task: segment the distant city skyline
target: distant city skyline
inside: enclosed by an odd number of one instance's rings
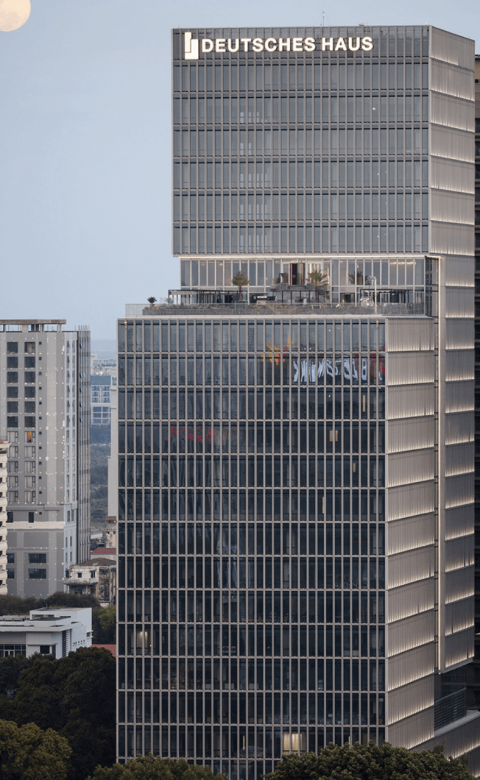
[[[155,0],[141,0],[134,14],[127,0],[108,0],[66,4],[60,0],[33,0],[29,21],[14,32],[0,32],[0,72],[2,175],[0,194],[1,231],[0,247],[4,277],[0,299],[2,317],[66,317],[71,325],[90,325],[93,339],[114,338],[115,319],[123,315],[125,302],[141,303],[153,295],[159,299],[179,283],[179,264],[172,259],[170,186],[171,154],[171,27],[315,25],[321,23],[324,10],[326,25],[357,24],[428,24],[480,39],[480,22],[473,3],[460,4],[453,15],[451,4],[426,2],[387,7],[376,0],[360,8],[350,0],[339,5],[327,4],[322,7],[309,0],[293,13],[290,3],[225,3],[166,5]],[[29,282],[19,285],[19,269]]]

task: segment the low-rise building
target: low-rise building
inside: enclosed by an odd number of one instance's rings
[[[92,549],[91,555],[93,560],[97,556],[108,559],[114,561],[116,560],[117,553],[117,549],[113,547],[99,546],[93,550]]]
[[[64,582],[67,587],[68,592],[81,595],[92,595],[100,602],[101,606],[115,605],[116,593],[116,558],[110,558],[97,556],[81,564],[75,564],[70,567],[69,576]]]
[[[92,608],[74,608],[48,609],[32,610],[29,615],[9,616],[0,616],[0,659],[9,656],[23,655],[28,657],[36,653],[44,655],[52,655],[56,658],[66,657],[70,651],[74,651],[82,647],[92,647]]]

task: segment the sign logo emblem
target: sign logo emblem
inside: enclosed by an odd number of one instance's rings
[[[199,43],[198,39],[193,39],[191,32],[186,32],[184,35],[184,46],[185,60],[199,60]]]

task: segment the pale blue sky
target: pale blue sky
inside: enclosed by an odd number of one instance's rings
[[[171,256],[171,228],[170,31],[172,27],[283,26],[321,25],[324,10],[326,25],[431,24],[473,38],[480,38],[479,4],[470,0],[457,3],[428,0],[385,3],[377,0],[293,4],[284,0],[221,0],[171,2],[167,0],[33,0],[29,22],[15,32],[0,32],[0,318],[66,317],[69,325],[90,324],[93,338],[114,338],[116,317],[123,315],[125,302],[142,302],[152,295],[159,297],[179,283],[178,261]]]

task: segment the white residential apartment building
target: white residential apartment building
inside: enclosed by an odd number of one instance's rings
[[[70,331],[62,330],[65,320],[5,320],[0,323],[0,436],[11,444],[8,465],[7,490],[7,520],[9,553],[8,574],[8,591],[10,595],[43,597],[64,588],[63,581],[70,564],[88,559],[90,521],[89,502],[90,474],[89,447],[90,425],[90,333],[86,328]]]

